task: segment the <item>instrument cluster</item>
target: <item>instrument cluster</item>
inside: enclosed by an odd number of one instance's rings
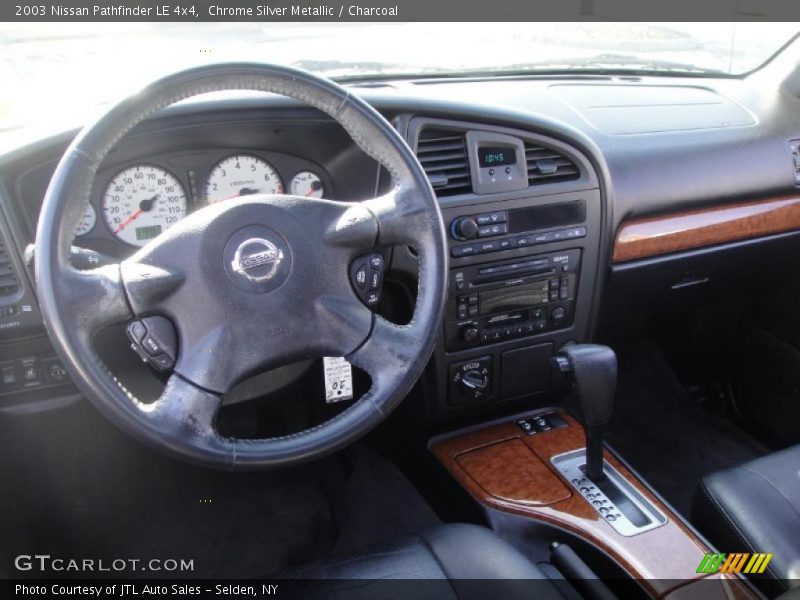
[[[209,153],[178,155],[145,162],[137,162],[108,170],[98,178],[93,196],[75,230],[75,237],[111,237],[129,246],[140,247],[166,230],[192,211],[215,202],[231,202],[248,195],[257,194],[290,194],[315,198],[330,197],[331,190],[330,177],[315,164],[290,156],[275,154],[266,155],[249,151],[225,154],[209,160]]]

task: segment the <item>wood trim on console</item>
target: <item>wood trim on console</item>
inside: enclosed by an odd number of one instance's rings
[[[800,229],[800,197],[780,197],[757,201],[744,202],[631,220],[623,222],[617,234],[612,261],[616,263],[781,233]]]
[[[679,588],[705,577],[695,572],[709,548],[672,512],[640,483],[634,475],[612,455],[606,452],[605,459],[667,518],[665,525],[628,537],[622,536],[569,484],[551,463],[553,457],[585,446],[583,427],[566,413],[559,413],[568,426],[530,435],[524,434],[513,420],[437,439],[432,442],[430,450],[460,484],[480,503],[488,507],[541,521],[576,534],[606,552],[632,577],[638,580],[655,597],[662,597]],[[729,585],[737,588],[737,597],[754,598],[749,589],[735,576],[722,575],[728,585],[719,585],[720,590]]]

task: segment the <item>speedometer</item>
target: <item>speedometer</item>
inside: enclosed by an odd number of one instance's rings
[[[106,223],[114,235],[123,241],[136,246],[142,246],[180,220],[187,214],[187,200],[184,188],[175,176],[162,168],[150,165],[137,165],[125,169],[116,175],[107,186],[103,196],[102,205]]]
[[[242,154],[227,157],[223,159],[214,166],[208,176],[205,188],[205,197],[207,202],[211,203],[252,194],[281,194],[284,190],[282,181],[275,169],[268,163],[262,159],[252,155]]]

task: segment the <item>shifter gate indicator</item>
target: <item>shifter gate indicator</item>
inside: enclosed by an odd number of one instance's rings
[[[187,213],[187,200],[184,188],[176,177],[164,169],[153,165],[137,165],[125,169],[117,174],[108,184],[102,199],[102,208],[106,224],[114,235],[122,241],[135,246],[141,246],[182,219]]]

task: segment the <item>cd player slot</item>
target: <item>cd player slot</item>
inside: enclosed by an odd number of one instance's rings
[[[528,269],[517,271],[505,271],[493,276],[488,276],[480,277],[472,282],[472,287],[477,287],[483,285],[505,281],[510,285],[515,285],[518,283],[522,283],[521,279],[534,276],[551,275],[557,272],[552,268],[546,269]],[[509,275],[513,275],[513,279],[509,280]]]

